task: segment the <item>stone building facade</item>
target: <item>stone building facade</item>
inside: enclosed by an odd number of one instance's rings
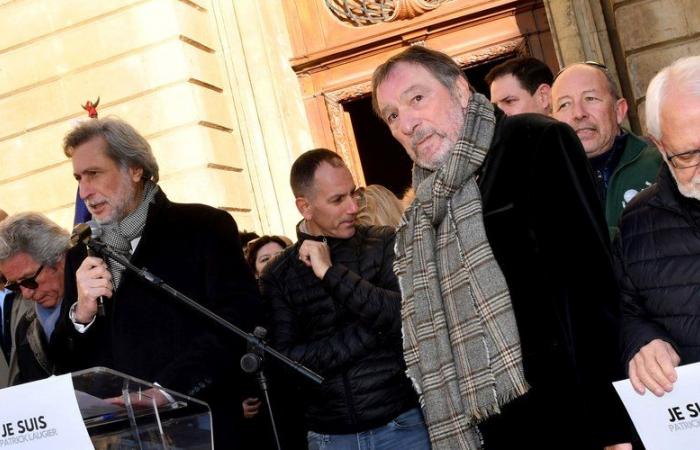
[[[603,61],[616,75],[631,106],[630,126],[639,131],[646,84],[656,71],[680,56],[700,53],[700,11],[693,0],[392,0],[390,10],[374,12],[376,17],[363,21],[347,5],[380,3],[369,0],[178,0],[0,0],[0,167],[0,207],[11,213],[37,209],[70,229],[77,183],[73,180],[71,166],[61,150],[61,138],[76,120],[87,117],[81,105],[100,96],[100,116],[115,114],[135,125],[150,141],[161,166],[163,188],[174,201],[207,203],[230,212],[244,229],[293,235],[298,216],[288,184],[289,167],[298,154],[313,147],[329,147],[346,158],[359,184],[382,181],[393,172],[406,172],[406,167],[380,157],[384,148],[366,105],[372,69],[408,45],[424,45],[447,52],[476,77],[489,65],[517,54],[529,54],[545,60],[555,71],[562,65],[581,60]]]

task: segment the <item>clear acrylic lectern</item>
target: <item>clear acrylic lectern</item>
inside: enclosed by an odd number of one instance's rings
[[[97,367],[73,373],[72,377],[78,403],[85,425],[96,450],[126,450],[137,449],[150,450],[161,449],[178,450],[182,449],[209,450],[213,449],[212,423],[210,410],[206,403],[104,367]],[[161,404],[157,405],[156,397],[160,399]]]

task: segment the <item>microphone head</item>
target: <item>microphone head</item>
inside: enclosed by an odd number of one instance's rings
[[[87,244],[89,240],[101,237],[102,233],[102,229],[100,224],[93,220],[86,223],[81,223],[76,225],[73,230],[70,239],[70,246],[72,247],[80,243]]]
[[[72,247],[82,242],[91,236],[91,230],[89,225],[85,223],[80,223],[75,226],[72,232],[70,239],[70,246]]]
[[[253,332],[254,336],[258,338],[259,339],[263,339],[267,336],[267,331],[264,327],[260,326],[256,326]]]
[[[252,353],[247,353],[242,356],[240,361],[240,365],[243,371],[250,374],[257,372],[260,368],[262,364],[262,360],[259,356]]]
[[[101,224],[96,221],[94,219],[89,221],[85,224],[90,227],[91,233],[91,238],[94,239],[98,239],[102,236],[103,232],[103,230]]]

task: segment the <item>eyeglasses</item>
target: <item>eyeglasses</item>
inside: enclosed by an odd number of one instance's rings
[[[694,167],[700,165],[700,149],[696,149],[676,154],[666,154],[668,161],[672,164],[674,168],[681,169],[689,168]]]
[[[357,204],[360,209],[364,208],[366,206],[367,202],[366,203],[365,188],[363,187],[358,187],[351,195],[352,198]]]
[[[590,60],[589,61],[585,61],[580,63],[575,63],[578,64],[582,64],[598,68],[602,71],[607,75],[609,74],[607,66],[603,64],[596,61]],[[554,77],[552,83],[566,70],[574,64],[570,64],[562,68]]]
[[[20,287],[24,287],[28,289],[35,289],[38,287],[38,283],[36,279],[41,272],[44,266],[42,264],[33,276],[20,280],[13,282],[4,282],[4,288],[17,293],[21,291]]]

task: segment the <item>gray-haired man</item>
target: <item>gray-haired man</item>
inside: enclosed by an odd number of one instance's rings
[[[37,213],[21,213],[12,216],[0,223],[0,272],[5,280],[4,287],[14,297],[9,310],[3,307],[3,314],[11,314],[12,320],[3,324],[11,329],[12,339],[12,349],[9,360],[8,382],[12,385],[44,378],[52,374],[54,370],[49,344],[61,311],[60,307],[64,296],[64,276],[65,258],[69,245],[68,233],[46,217]]]
[[[170,202],[157,184],[159,177],[158,165],[145,138],[126,122],[110,117],[83,122],[64,138],[64,153],[72,159],[74,176],[79,185],[79,195],[103,230],[102,239],[110,249],[130,259],[135,266],[147,268],[170,285],[232,322],[251,330],[257,318],[257,288],[243,257],[234,220],[228,213],[202,204],[181,204]],[[215,444],[222,448],[234,448],[232,421],[241,415],[231,404],[240,404],[235,381],[239,350],[234,339],[164,293],[129,273],[116,261],[87,256],[84,246],[76,246],[67,254],[66,301],[70,309],[61,329],[62,351],[56,353],[63,370],[74,370],[99,365],[106,366],[209,402],[213,410]],[[105,316],[97,315],[98,296],[104,296]],[[166,401],[159,392],[154,392],[158,401]]]
[[[700,56],[694,56],[681,59],[660,71],[649,84],[645,102],[647,128],[665,162],[656,183],[636,197],[622,216],[616,255],[618,274],[622,290],[624,359],[634,388],[641,394],[648,390],[659,396],[671,391],[677,379],[676,366],[700,361],[700,192],[700,135],[698,125],[700,118]]]
[[[627,440],[616,413],[624,413],[610,383],[618,368],[615,321],[616,292],[604,219],[583,150],[570,128],[538,113],[506,116],[481,95],[472,91],[459,66],[448,55],[415,45],[386,61],[373,75],[373,106],[414,161],[413,182],[416,195],[397,231],[395,268],[401,286],[405,360],[409,374],[422,391],[424,411],[434,449],[470,449],[484,447],[490,449],[539,448],[595,449]],[[531,432],[546,427],[543,433]]]

